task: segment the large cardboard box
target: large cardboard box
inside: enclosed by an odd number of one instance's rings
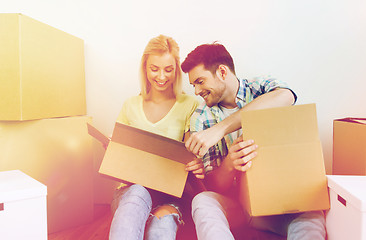
[[[366,118],[344,118],[342,119],[337,119],[333,121],[333,169],[332,174],[337,175],[366,175]]]
[[[326,227],[329,240],[340,240],[349,239],[366,240],[366,176],[352,176],[328,175],[328,183],[330,195],[330,209],[327,213],[326,218]]]
[[[258,216],[273,215],[325,209],[329,209],[329,199],[321,144],[318,133],[315,104],[302,105],[242,112],[243,139],[253,139],[259,147],[251,168],[240,176],[240,200],[245,210],[252,216]]]
[[[6,171],[0,172],[0,238],[5,240],[17,240],[21,239],[38,240],[47,240],[47,208],[46,203],[47,187],[18,170]]]
[[[0,105],[0,120],[25,120],[81,115],[86,115],[85,81],[84,64],[84,44],[83,40],[21,14],[0,13],[0,94],[1,98]]]
[[[93,192],[93,162],[91,144],[93,139],[88,135],[86,124],[91,122],[91,117],[73,117],[14,122],[0,122],[0,171],[5,171],[18,169],[31,177],[44,184],[48,187],[48,212],[48,229],[49,233],[55,232],[90,222],[93,218],[94,211]]]
[[[108,146],[99,171],[100,173],[108,176],[120,181],[125,182],[136,183],[155,190],[160,191],[178,197],[182,195],[187,178],[188,173],[185,169],[185,164],[194,159],[194,155],[187,151],[183,143],[160,135],[155,134],[116,122],[111,141]]]

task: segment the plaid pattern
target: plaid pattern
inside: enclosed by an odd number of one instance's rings
[[[236,102],[239,108],[241,108],[260,95],[267,93],[277,88],[285,88],[289,89],[286,84],[268,76],[256,77],[251,81],[245,80],[239,80],[239,89],[237,95]],[[216,105],[210,108],[203,102],[196,110],[191,117],[190,130],[192,132],[196,132],[204,130],[211,127],[217,123],[222,121],[225,117],[220,105]],[[227,135],[216,144],[210,148],[203,158],[204,169],[206,174],[219,166],[222,160],[228,153],[228,147],[232,144],[233,140],[230,135]],[[296,96],[294,93],[295,99],[296,101]]]

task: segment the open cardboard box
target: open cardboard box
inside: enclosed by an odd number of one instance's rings
[[[152,189],[166,193],[177,197],[181,197],[186,183],[188,173],[185,169],[185,165],[194,159],[194,155],[186,150],[184,143],[159,135],[116,122],[111,141],[109,143],[99,171],[102,174],[121,182],[125,182],[136,183]],[[106,138],[100,137],[101,142],[106,141]],[[91,130],[91,125],[89,132],[95,132],[95,130]],[[96,137],[98,134],[94,134]]]
[[[334,120],[333,125],[333,174],[342,175],[366,175],[366,118],[344,118]]]
[[[253,161],[252,167],[246,172],[241,174],[240,185],[240,200],[245,210],[252,216],[261,216],[282,214],[325,209],[329,209],[329,199],[321,144],[318,133],[315,103],[302,105],[242,112],[242,126],[244,139],[253,139],[259,147],[257,150],[258,154]]]

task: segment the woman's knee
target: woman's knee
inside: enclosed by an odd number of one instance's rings
[[[115,205],[116,206],[112,207],[112,211],[119,207],[120,206],[126,204],[131,203],[139,205],[144,205],[148,208],[151,209],[152,204],[152,200],[150,194],[145,187],[142,186],[137,184],[135,184],[130,186],[121,188],[122,189],[118,189],[115,197],[111,205]]]
[[[180,215],[180,214],[179,210],[175,207],[171,205],[163,205],[158,207],[152,211],[152,214],[158,218],[160,218],[167,215],[176,214]]]
[[[136,184],[129,186],[125,194],[124,195],[130,194],[128,195],[130,195],[139,197],[143,199],[151,199],[151,198],[150,194],[146,188],[140,185]]]

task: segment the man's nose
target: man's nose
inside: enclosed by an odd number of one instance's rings
[[[195,88],[195,95],[200,95],[201,89],[200,87],[196,85],[194,88]]]

